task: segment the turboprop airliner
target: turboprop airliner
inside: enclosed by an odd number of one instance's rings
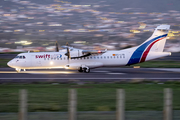
[[[105,51],[91,50],[87,50],[77,49],[72,47],[66,46],[61,46],[65,49],[59,50],[57,43],[56,46],[56,52],[31,52],[18,54],[15,58],[8,62],[7,65],[13,68],[19,73],[23,68],[24,70],[28,69],[37,69],[58,68],[62,68],[78,70],[80,72],[84,72],[89,73],[91,69],[101,67],[112,67],[123,66],[127,66],[147,61],[162,57],[171,55],[171,53],[169,52],[163,52],[163,51],[167,37],[168,32],[170,28],[170,25],[159,25],[155,30],[151,37],[144,42],[138,46],[122,50],[111,51],[103,50]]]

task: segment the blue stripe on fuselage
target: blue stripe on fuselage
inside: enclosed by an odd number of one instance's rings
[[[165,37],[168,35],[166,34],[163,35],[159,36],[148,41],[143,44],[135,50],[130,59],[131,60],[129,60],[127,65],[136,64],[134,63],[139,63],[141,57],[144,51],[147,47],[147,46],[151,45],[149,44],[160,38]]]

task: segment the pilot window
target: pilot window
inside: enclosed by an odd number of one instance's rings
[[[25,56],[17,56],[14,58],[25,59]]]

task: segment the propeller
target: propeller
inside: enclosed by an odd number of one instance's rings
[[[68,41],[66,44],[67,53],[64,55],[68,56],[68,60],[71,59],[69,46]]]
[[[56,45],[55,43],[56,46],[55,51],[58,52],[59,52],[58,42],[56,40]]]

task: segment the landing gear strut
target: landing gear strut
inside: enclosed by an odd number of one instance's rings
[[[82,72],[83,72],[83,70],[81,66],[79,70],[77,71]]]
[[[90,72],[90,68],[88,67],[83,67],[85,68],[79,67],[81,68],[77,71],[82,72],[89,73]]]
[[[89,73],[90,72],[90,68],[89,67],[85,67],[84,70],[85,73]]]
[[[19,73],[21,70],[22,69],[16,68],[17,73]]]

